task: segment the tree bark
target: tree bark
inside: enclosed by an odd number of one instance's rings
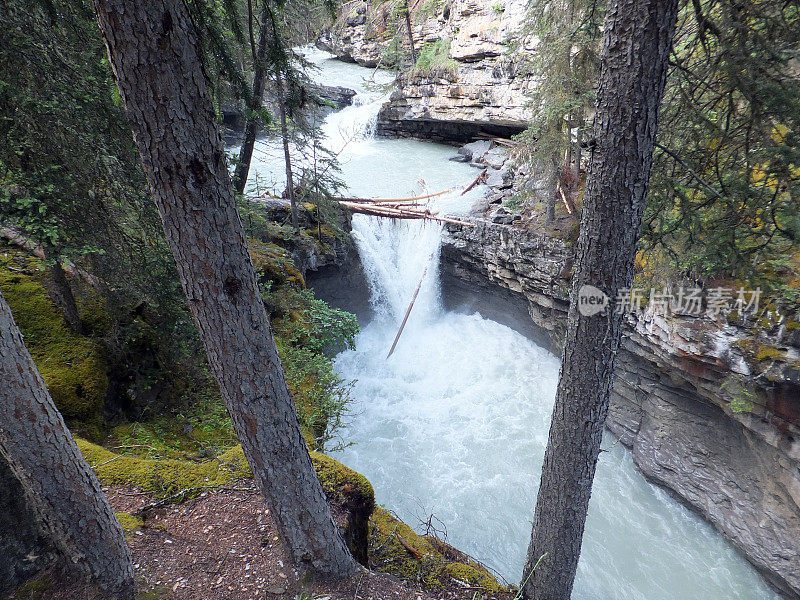
[[[83,572],[115,598],[128,600],[133,598],[135,590],[131,557],[123,531],[104,495],[94,473],[85,461],[54,404],[43,380],[23,342],[22,336],[4,299],[0,293],[0,452],[27,493],[30,504],[59,550]]]
[[[255,142],[259,127],[259,119],[257,113],[262,107],[262,100],[266,78],[266,57],[269,37],[267,23],[269,6],[267,0],[264,0],[262,11],[258,45],[255,51],[254,62],[253,96],[254,102],[246,121],[243,140],[240,150],[233,179],[234,188],[238,194],[243,194],[247,181]]]
[[[198,326],[209,361],[258,484],[274,511],[278,532],[298,567],[306,567],[324,575],[341,576],[352,574],[357,567],[335,525],[307,449],[287,386],[247,248],[245,235],[237,210],[201,58],[200,44],[187,7],[183,0],[155,0],[137,4],[122,0],[97,0],[98,15],[111,63],[142,158],[143,165],[190,306]]]
[[[532,536],[522,580],[525,600],[569,600],[578,562],[588,505],[609,401],[615,357],[620,344],[623,315],[612,306],[620,291],[631,286],[637,239],[642,218],[668,58],[677,12],[677,0],[611,0],[608,5],[592,150],[582,218],[560,376],[533,523]],[[585,285],[595,286],[607,295],[611,303],[604,313],[584,317],[578,310],[579,291]]]
[[[409,41],[411,57],[411,65],[412,69],[415,65],[417,60],[415,45],[413,36],[413,32],[411,20],[411,11],[408,0],[405,0],[405,21],[406,23]]]
[[[60,262],[56,259],[50,268],[50,272],[53,285],[53,300],[61,307],[65,321],[72,330],[78,333],[82,333],[83,329],[74,295],[63,268]]]
[[[279,68],[276,72],[276,77],[279,97],[278,102],[281,127],[281,134],[284,153],[285,170],[287,182],[287,192],[290,205],[292,225],[295,231],[299,233],[299,222],[296,201],[291,160],[290,143],[288,130],[287,113],[285,105],[286,99],[286,91],[284,90],[283,81]]]
[[[43,530],[40,519],[32,509],[20,482],[14,474],[4,456],[0,452],[0,597],[7,593],[52,564],[55,558],[53,545]]]

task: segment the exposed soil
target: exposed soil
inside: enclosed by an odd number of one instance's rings
[[[143,600],[380,600],[435,600],[432,596],[406,585],[390,575],[364,570],[349,579],[336,582],[313,580],[293,568],[278,537],[268,508],[251,482],[245,481],[230,487],[206,491],[199,496],[182,504],[153,508],[147,511],[142,527],[129,528],[127,534],[137,575],[139,596]],[[34,592],[12,594],[8,599],[34,598],[38,600],[101,600],[104,594],[87,587],[83,581],[57,568],[40,577]],[[104,490],[116,512],[133,513],[153,502],[150,496],[133,488],[116,487]],[[455,587],[437,595],[438,599],[473,600],[474,590]]]

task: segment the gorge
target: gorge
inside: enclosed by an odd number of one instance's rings
[[[566,303],[566,268],[570,250],[565,243],[475,215],[476,228],[448,227],[442,239],[440,263],[438,226],[387,222],[357,214],[351,221],[357,249],[342,268],[327,266],[307,276],[318,292],[333,303],[362,313],[362,330],[355,350],[342,353],[335,364],[341,377],[355,380],[353,416],[344,438],[356,443],[336,454],[345,464],[365,474],[375,484],[377,500],[411,524],[440,519],[451,541],[513,582],[520,573],[559,362],[544,346],[556,351]],[[601,462],[576,589],[578,598],[672,598],[679,587],[682,597],[770,598],[773,594],[734,547],[671,496],[671,492],[715,524],[755,564],[770,583],[790,596],[796,583],[796,555],[784,551],[795,544],[797,506],[792,497],[793,450],[782,441],[769,451],[767,424],[755,449],[736,418],[697,400],[688,383],[659,383],[681,377],[674,364],[662,361],[654,366],[647,358],[664,352],[665,344],[650,327],[625,343],[629,357],[622,361],[606,447]],[[375,72],[328,59],[323,53],[306,52],[322,68],[316,79],[357,88],[354,105],[329,116],[323,127],[334,150],[341,150],[343,178],[352,194],[387,197],[466,186],[477,171],[451,160],[454,149],[415,141],[372,138],[386,92],[366,90],[361,81]],[[395,354],[387,362],[385,355],[415,287],[429,262],[421,292]],[[481,207],[482,185],[465,197],[444,195],[434,205],[447,213],[466,214],[472,202]],[[268,147],[263,145],[254,168],[259,180],[280,179],[280,165],[267,158]],[[704,384],[711,390],[720,373],[711,372]],[[636,468],[664,487],[649,484]],[[645,389],[662,390],[641,400]],[[500,324],[506,322],[529,337]],[[713,442],[722,431],[726,441]]]

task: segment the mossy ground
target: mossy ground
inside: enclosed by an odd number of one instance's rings
[[[102,434],[103,424],[102,410],[108,382],[102,348],[96,341],[76,333],[65,324],[61,310],[51,299],[44,286],[45,271],[41,262],[9,247],[0,247],[0,288],[13,313],[16,322],[24,336],[26,344],[47,386],[56,405],[73,431],[93,439],[99,439]]]
[[[383,508],[377,507],[370,518],[370,567],[376,570],[389,573],[407,582],[413,582],[434,593],[455,585],[474,587],[476,591],[491,595],[503,594],[508,592],[487,569],[449,545],[433,537],[419,534]],[[402,543],[401,538],[416,551],[415,555]]]

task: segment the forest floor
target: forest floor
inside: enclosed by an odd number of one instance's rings
[[[250,480],[228,487],[210,490],[182,504],[172,504],[147,510],[145,520],[121,517],[132,553],[139,591],[136,600],[476,600],[475,590],[454,585],[432,595],[415,588],[388,574],[365,570],[342,582],[314,581],[293,569],[279,539],[269,510]],[[40,584],[35,591],[14,594],[8,599],[65,600],[100,600],[104,595],[88,589],[84,582],[54,569],[39,579]],[[104,489],[115,512],[132,514],[154,502],[149,495],[129,486]]]

